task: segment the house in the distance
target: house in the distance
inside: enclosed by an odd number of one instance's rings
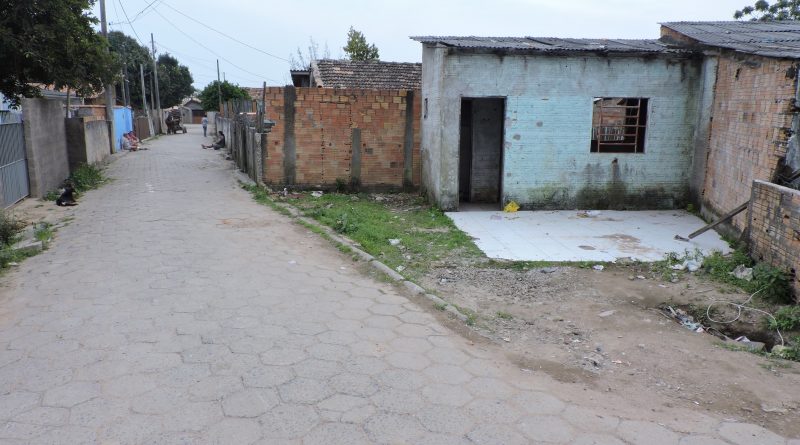
[[[727,212],[748,199],[753,179],[771,180],[788,149],[793,121],[797,122],[797,64],[800,57],[800,24],[796,22],[718,22],[710,23],[664,23],[660,40],[453,37],[413,37],[423,46],[422,117],[422,185],[430,199],[444,209],[457,209],[464,202],[503,204],[512,200],[529,209],[613,208],[620,209],[681,208],[692,201],[711,216]],[[733,224],[744,231],[743,214]]]
[[[293,85],[297,87],[310,87],[348,89],[416,90],[420,90],[422,67],[421,63],[410,63],[375,61],[357,61],[324,59],[312,61],[308,70],[291,70]]]

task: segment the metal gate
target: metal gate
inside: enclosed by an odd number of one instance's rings
[[[0,188],[2,208],[7,208],[29,195],[29,181],[22,123],[0,124]]]

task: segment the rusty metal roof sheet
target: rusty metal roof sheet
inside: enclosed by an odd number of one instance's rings
[[[692,39],[703,45],[729,49],[739,52],[779,58],[800,58],[800,21],[774,21],[770,22],[750,21],[725,21],[721,22],[675,22],[661,23],[666,27]]]
[[[646,39],[639,40],[621,39],[583,39],[536,37],[483,37],[467,36],[463,37],[451,36],[418,36],[410,38],[422,43],[443,45],[457,48],[517,51],[566,52],[615,52],[619,53],[666,52],[674,52],[680,50],[664,44],[658,40]]]

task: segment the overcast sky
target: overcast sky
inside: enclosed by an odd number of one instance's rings
[[[292,1],[250,0],[105,0],[110,30],[119,30],[131,36],[136,32],[141,40],[149,45],[150,33],[154,33],[157,53],[169,52],[191,70],[197,89],[216,79],[216,60],[220,58],[220,67],[227,80],[243,86],[282,85],[289,82],[287,59],[300,47],[305,51],[312,37],[323,50],[327,43],[332,58],[342,58],[347,31],[351,25],[379,48],[381,61],[420,62],[421,45],[407,37],[416,35],[524,36],[590,38],[659,38],[659,21],[731,20],[734,11],[748,4],[748,0],[417,0],[314,0]],[[211,29],[216,29],[246,44],[226,38]],[[99,2],[94,9],[95,16],[100,17]]]

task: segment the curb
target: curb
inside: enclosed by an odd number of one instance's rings
[[[414,295],[422,296],[427,299],[436,306],[441,308],[463,322],[468,320],[467,315],[463,313],[455,306],[449,303],[437,296],[429,293],[423,287],[412,281],[408,280],[399,273],[385,264],[378,260],[373,256],[357,247],[353,241],[341,236],[334,231],[330,227],[322,225],[315,220],[304,216],[298,209],[290,205],[272,200],[273,204],[284,209],[290,214],[290,218],[298,220],[307,225],[312,226],[324,232],[329,240],[345,246],[349,249],[362,260],[366,262],[372,267],[390,278],[392,282],[402,285],[407,290]],[[251,184],[255,184],[248,176],[248,181],[240,181]],[[237,179],[241,180],[243,175],[236,175]]]

